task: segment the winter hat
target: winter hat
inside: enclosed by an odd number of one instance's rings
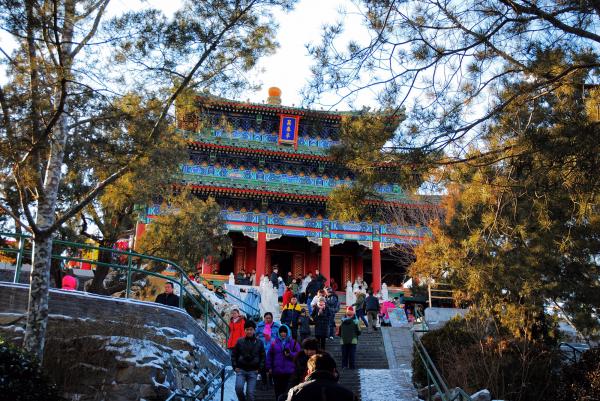
[[[325,298],[321,296],[321,297],[318,298],[318,302],[322,302],[321,301],[325,302],[327,300]]]
[[[288,333],[287,328],[287,327],[283,325],[281,326],[280,327],[278,331],[280,333],[286,333],[286,334]]]
[[[346,309],[347,312],[354,312],[354,308],[352,306],[348,306]]]

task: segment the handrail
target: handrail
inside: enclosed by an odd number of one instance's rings
[[[205,400],[211,400],[214,395],[219,388],[221,389],[221,401],[224,397],[224,385],[227,379],[232,375],[233,371],[232,369],[227,369],[229,366],[223,366],[220,370],[207,381],[201,389],[192,394],[189,392],[174,391],[165,401],[178,400],[187,400],[185,399],[197,400],[199,396],[212,387],[214,388],[206,394],[202,399]],[[215,383],[219,383],[219,386],[211,386]],[[217,379],[221,379],[218,382]]]
[[[442,401],[472,401],[471,397],[461,388],[456,388],[450,391],[446,382],[437,369],[420,338],[417,333],[428,332],[429,328],[423,314],[415,310],[415,316],[419,315],[421,319],[422,329],[413,331],[412,335],[414,344],[418,355],[426,371],[428,392],[427,393],[427,400],[431,401],[433,395],[430,389],[432,383],[435,388]]]
[[[225,288],[222,288],[223,293],[237,300],[242,303],[247,307],[253,312],[253,316],[252,317],[260,319],[260,309],[253,306],[249,304],[240,298],[226,290]]]
[[[573,356],[574,357],[570,358],[573,363],[577,362],[581,356],[584,352],[584,351],[570,344],[565,342],[562,342],[558,344],[559,351],[560,349],[561,351],[561,347],[566,346],[566,347],[571,349],[573,353]]]
[[[209,318],[215,325],[215,329],[220,331],[224,335],[225,345],[229,337],[229,325],[216,310],[210,301],[198,289],[182,268],[174,262],[161,258],[129,251],[59,240],[53,240],[53,244],[60,245],[70,248],[95,250],[127,257],[127,266],[116,263],[109,263],[81,257],[67,256],[52,254],[51,258],[56,260],[71,261],[79,262],[122,270],[127,270],[126,298],[130,298],[132,272],[140,273],[160,278],[172,282],[178,282],[182,295],[179,299],[179,307],[183,308],[184,294],[198,307],[204,310],[204,329],[208,332],[208,322]],[[12,253],[16,255],[16,263],[13,281],[18,283],[24,255],[31,255],[32,250],[25,248],[25,243],[32,240],[31,236],[20,234],[4,232],[0,232],[0,237],[11,237],[19,240],[19,248],[12,248],[0,247],[0,252]],[[143,269],[132,266],[134,257],[141,267],[141,260],[146,260],[161,263],[174,268],[179,275],[178,279],[148,270]],[[200,298],[204,305],[196,299]]]
[[[229,296],[233,298],[241,303],[254,313],[253,314],[252,317],[253,317],[260,320],[260,309],[253,306],[225,289],[224,286],[219,286],[224,294]],[[214,286],[215,286],[214,282],[218,280],[212,280],[209,278],[205,277],[201,275],[202,280]]]

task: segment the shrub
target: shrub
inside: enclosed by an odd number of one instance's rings
[[[441,362],[452,356],[446,351],[460,349],[475,342],[473,335],[467,330],[466,321],[460,318],[453,318],[440,329],[430,331],[423,336],[421,340],[429,355],[443,377],[446,377],[447,373],[444,369],[447,364]],[[412,363],[413,371],[413,380],[416,384],[424,386],[427,382],[426,370],[415,348],[413,352],[413,359]]]
[[[600,400],[600,348],[594,348],[585,352],[579,361],[571,365],[565,366],[562,371],[560,387],[558,393],[557,400],[563,401],[596,400]]]
[[[31,355],[25,352],[1,338],[0,339],[0,393],[3,399],[18,401],[55,401],[60,400],[56,386],[52,385],[43,374],[38,361]]]
[[[459,387],[471,393],[484,388],[489,389],[494,398],[507,399],[514,401],[531,401],[553,399],[558,378],[558,369],[553,368],[560,365],[557,351],[541,342],[534,342],[514,338],[505,333],[498,332],[493,325],[474,319],[453,319],[440,329],[428,332],[422,338],[423,343],[440,373],[446,380],[450,388]],[[421,385],[426,383],[426,372],[417,354],[413,356],[414,381]]]

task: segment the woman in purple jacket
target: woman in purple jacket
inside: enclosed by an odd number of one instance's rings
[[[275,395],[276,400],[283,394],[287,394],[290,379],[295,370],[295,366],[294,359],[300,350],[300,345],[291,335],[291,330],[287,325],[282,324],[277,333],[277,337],[272,341],[266,359],[266,367],[273,378]]]

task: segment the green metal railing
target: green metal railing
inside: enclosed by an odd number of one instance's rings
[[[209,331],[209,322],[214,325],[214,330],[222,334],[221,345],[225,348],[229,334],[229,325],[214,308],[210,301],[203,295],[181,267],[175,263],[168,260],[134,252],[66,241],[53,240],[53,249],[56,247],[64,249],[59,254],[52,252],[52,259],[67,262],[71,261],[76,262],[87,263],[93,266],[101,266],[124,272],[126,276],[125,298],[131,298],[131,290],[134,274],[157,277],[178,284],[181,292],[179,299],[179,306],[183,308],[185,299],[190,300],[193,306],[197,307],[202,313],[202,326],[205,331]],[[12,233],[0,232],[0,254],[4,256],[13,256],[15,268],[13,282],[18,283],[24,260],[32,256],[32,237],[25,235]],[[110,262],[103,262],[81,256],[64,255],[67,250],[73,255],[77,255],[83,250],[88,251],[109,252],[112,260],[115,257],[126,260],[126,264]],[[162,274],[143,268],[144,264],[155,263],[174,271],[174,276]],[[6,245],[7,241],[1,241],[7,238],[12,238],[17,246]]]
[[[249,304],[240,298],[233,294],[223,288],[222,289],[223,293],[229,297],[234,299],[246,307],[246,308],[252,312],[252,313],[251,317],[249,314],[248,318],[249,318],[256,321],[262,320],[261,319],[260,309],[253,306]],[[239,304],[237,305],[241,307],[241,305]]]
[[[559,351],[568,358],[571,363],[575,363],[579,361],[582,355],[585,351],[585,349],[575,347],[571,344],[565,342],[561,342],[558,346]]]
[[[414,346],[421,361],[425,369],[427,378],[427,390],[426,400],[431,401],[434,397],[438,397],[443,401],[472,401],[471,397],[461,388],[456,388],[449,390],[447,383],[437,369],[423,344],[420,339],[420,333],[429,332],[429,327],[421,310],[415,309],[415,316],[418,324],[422,325],[420,329],[413,330],[412,334]]]
[[[220,400],[224,401],[224,385],[228,378],[233,374],[233,370],[227,368],[229,367],[225,366],[208,380],[200,390],[194,392],[190,391],[186,392],[178,391],[173,392],[166,400],[167,401],[199,400],[212,400],[217,391],[221,389]]]

